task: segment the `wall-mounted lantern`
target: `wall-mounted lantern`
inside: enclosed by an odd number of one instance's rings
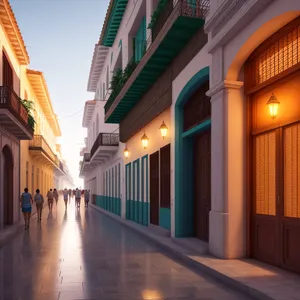
[[[126,159],[127,159],[129,155],[129,151],[127,147],[127,145],[124,150],[124,155]]]
[[[141,139],[144,150],[145,149],[148,147],[149,139],[145,133],[144,134]]]
[[[279,101],[273,92],[270,98],[267,103],[269,110],[270,115],[272,119],[275,119],[278,113],[279,106],[280,102]]]
[[[159,130],[160,128],[162,138],[164,139],[167,135],[168,128],[165,123],[164,120],[160,127]]]

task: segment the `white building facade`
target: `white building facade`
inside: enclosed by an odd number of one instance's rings
[[[296,0],[258,0],[164,1],[164,6],[158,1],[111,1],[99,42],[96,46],[87,90],[95,93],[95,98],[105,101],[101,108],[104,125],[115,124],[119,129],[120,145],[114,154],[104,161],[105,168],[97,173],[90,162],[83,163],[93,194],[102,196],[106,186],[106,171],[120,161],[120,186],[121,216],[145,226],[161,228],[167,234],[173,237],[195,237],[207,244],[208,251],[216,257],[228,259],[250,257],[300,273],[300,261],[296,251],[299,247],[300,209],[300,110],[297,96],[300,64],[300,2]],[[97,125],[88,124],[88,140],[95,140]],[[96,120],[96,109],[92,109],[90,119]],[[114,13],[115,8],[119,10],[118,19]],[[160,129],[166,129],[163,137]],[[94,142],[89,142],[89,150]]]

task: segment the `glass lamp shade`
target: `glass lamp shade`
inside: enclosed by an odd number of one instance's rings
[[[149,139],[146,134],[144,134],[141,139],[143,148],[146,149],[148,147]]]
[[[278,113],[279,105],[280,103],[274,93],[273,93],[267,103],[269,110],[270,115],[272,119],[275,119]]]
[[[124,155],[126,159],[127,159],[129,155],[129,151],[127,147],[124,149]]]
[[[167,134],[168,128],[164,122],[163,120],[163,122],[159,129],[160,129],[162,138],[164,139],[165,138]]]

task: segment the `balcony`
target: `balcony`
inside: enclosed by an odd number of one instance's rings
[[[99,134],[94,143],[91,149],[90,158],[90,163],[95,164],[100,164],[104,162],[110,158],[112,154],[116,152],[118,150],[119,142],[119,134],[117,133],[99,133]]]
[[[42,135],[34,135],[33,139],[29,142],[29,150],[31,155],[42,162],[42,163],[55,168],[55,171],[57,171],[63,175],[65,174],[63,170],[63,167],[61,162],[55,153],[53,152],[51,148]]]
[[[90,163],[91,155],[90,153],[84,153],[83,157],[83,161],[80,162],[80,177],[84,176],[85,174],[85,172],[87,172],[95,167],[94,166],[94,165]]]
[[[28,113],[22,103],[20,98],[13,90],[13,89],[7,86],[0,86],[0,125],[2,126],[9,132],[15,136],[20,140],[31,140],[33,136],[34,131],[32,127],[28,123]]]
[[[152,20],[151,24],[152,32],[152,42],[149,47],[147,45],[148,41],[145,46],[145,53],[141,60],[134,69],[129,78],[124,80],[125,84],[120,89],[117,93],[113,91],[105,106],[105,123],[119,123],[139,100],[143,94],[147,91],[180,52],[193,36],[204,24],[206,16],[209,10],[209,0],[194,0],[192,4],[185,0],[168,0],[160,13],[156,13],[156,19]]]

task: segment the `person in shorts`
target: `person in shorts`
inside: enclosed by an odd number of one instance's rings
[[[63,192],[63,196],[65,204],[65,209],[67,209],[68,199],[69,193],[67,189],[65,187],[65,190]]]
[[[42,209],[43,209],[44,199],[42,194],[40,194],[40,190],[38,189],[37,188],[36,193],[34,197],[34,200],[36,204],[37,213],[38,219],[36,220],[41,221]]]
[[[47,194],[48,202],[49,212],[52,212],[53,202],[53,198],[54,198],[52,189],[50,189]]]
[[[28,188],[25,188],[24,191],[21,196],[20,201],[20,207],[22,208],[22,212],[24,217],[25,225],[25,230],[29,230],[31,213],[32,211],[32,204],[33,202],[31,194],[28,192]]]

